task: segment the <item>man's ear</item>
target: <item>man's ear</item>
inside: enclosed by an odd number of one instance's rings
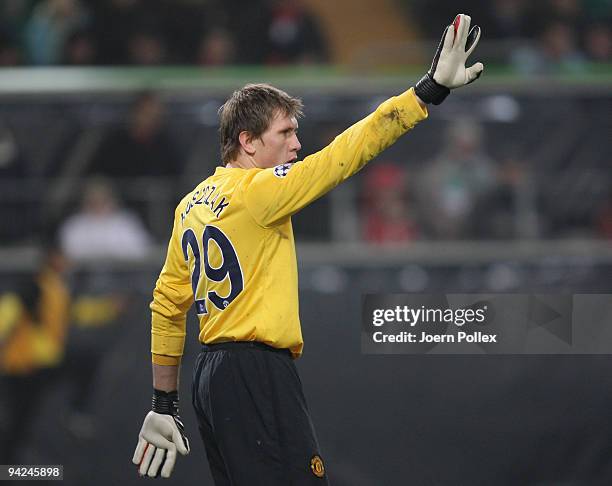
[[[254,137],[247,131],[242,131],[239,135],[239,142],[242,148],[248,155],[253,156],[255,153],[255,147],[253,143]]]

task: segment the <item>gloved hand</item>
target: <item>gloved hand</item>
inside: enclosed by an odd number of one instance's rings
[[[140,432],[137,446],[133,458],[133,463],[139,466],[138,472],[142,476],[157,477],[161,471],[161,477],[169,478],[174,467],[177,451],[183,455],[187,455],[190,449],[189,442],[184,433],[184,426],[178,414],[178,392],[164,392],[154,389],[153,408],[146,416]]]
[[[452,89],[466,85],[480,77],[484,68],[483,64],[478,62],[466,69],[465,65],[466,61],[475,48],[479,40],[481,31],[479,26],[475,26],[470,30],[471,17],[460,13],[455,19],[452,25],[447,26],[444,32],[430,69],[415,87],[415,92],[423,102],[438,105],[446,98]]]

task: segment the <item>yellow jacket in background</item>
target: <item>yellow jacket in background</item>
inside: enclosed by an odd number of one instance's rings
[[[24,306],[16,294],[7,294],[0,299],[0,373],[11,375],[22,375],[31,373],[39,369],[58,366],[63,359],[67,329],[69,323],[70,301],[69,292],[60,275],[50,270],[45,270],[38,276],[36,281],[40,289],[40,294],[36,305],[36,318]]]

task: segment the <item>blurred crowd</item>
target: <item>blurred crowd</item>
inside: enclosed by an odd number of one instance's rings
[[[534,2],[526,0],[493,0],[486,2],[478,0],[463,0],[460,7],[467,12],[474,12],[473,16],[483,28],[488,42],[506,41],[507,48],[503,49],[505,60],[521,73],[537,74],[560,70],[568,72],[581,72],[586,62],[612,62],[612,3],[608,0],[545,0]],[[455,4],[449,5],[444,2],[432,9],[430,2],[423,0],[402,0],[406,9],[417,14],[420,24],[429,38],[438,36],[439,26],[444,24],[457,8]]]
[[[501,240],[572,237],[611,238],[612,197],[606,134],[610,125],[606,104],[592,99],[580,107],[574,98],[555,104],[559,112],[531,108],[530,129],[526,132],[520,117],[514,122],[489,122],[474,114],[455,114],[453,120],[433,121],[407,137],[412,149],[394,148],[344,185],[351,195],[340,222],[333,217],[341,207],[333,195],[312,205],[311,213],[295,220],[297,238],[324,241],[353,241],[357,238],[374,243],[399,243],[420,240]],[[182,196],[219,165],[216,113],[219,102],[209,101],[202,106],[214,105],[214,122],[203,123],[197,103],[188,109],[193,114],[186,118],[181,104],[167,102],[152,90],[135,93],[102,124],[99,118],[70,120],[69,111],[59,121],[54,110],[47,114],[35,111],[45,128],[50,117],[73,128],[38,131],[38,144],[30,144],[31,120],[19,109],[19,118],[26,121],[22,131],[13,129],[18,119],[0,123],[0,212],[0,244],[13,245],[36,242],[37,234],[58,230],[63,249],[71,259],[93,258],[134,259],[147,256],[149,249],[168,239],[174,208]],[[338,122],[330,126],[307,117],[304,121],[303,156],[321,148],[350,123]],[[503,104],[519,113],[533,102],[522,105],[504,97]],[[577,112],[571,119],[560,116],[572,107]],[[355,222],[350,229],[344,228],[351,216]],[[310,105],[315,112],[324,108]]]
[[[168,120],[163,99],[151,91],[136,93],[127,110],[109,115],[113,103],[90,110],[100,112],[85,120],[69,113],[50,114],[55,123],[50,129],[38,107],[19,111],[12,121],[0,118],[0,181],[43,181],[43,189],[17,189],[9,182],[3,190],[1,242],[16,243],[28,241],[49,227],[60,228],[65,250],[73,257],[100,249],[138,252],[166,238],[170,223],[164,218],[185,191],[193,186],[192,175],[200,179],[216,162],[216,114],[203,105],[195,120],[186,120],[185,110]],[[267,0],[258,2],[209,0],[5,0],[0,3],[0,65],[205,65],[316,63],[332,62],[322,23],[304,0]],[[490,154],[488,136],[480,115],[449,123],[438,153],[408,164],[399,158],[377,164],[351,183],[360,213],[358,228],[339,236],[348,240],[359,236],[370,242],[402,242],[427,239],[501,239],[579,235],[610,237],[611,198],[605,182],[587,198],[575,192],[574,202],[590,206],[571,218],[554,192],[536,177],[535,160],[527,160],[525,148],[520,157]],[[608,0],[491,0],[465,0],[460,8],[471,13],[486,30],[487,39],[501,50],[518,73],[579,72],[590,61],[610,61],[612,52],[612,2]],[[605,134],[605,125],[584,119],[582,139],[578,133],[574,143],[571,122],[564,123],[562,107],[556,116],[550,109],[560,139],[558,154],[543,155],[553,161],[546,169],[553,173],[565,164],[575,167],[579,157],[597,159],[592,165],[599,171],[602,157],[589,151],[598,129]],[[438,2],[435,9],[425,0],[398,1],[407,19],[425,39],[437,39],[442,25],[457,12],[455,2]],[[582,185],[594,187],[604,178],[582,171]],[[27,133],[39,132],[38,154]],[[314,138],[310,145],[317,149],[326,142]],[[324,231],[314,236],[328,239],[333,232]],[[538,123],[546,130],[549,122],[544,115]],[[21,197],[30,191],[38,194],[33,200]],[[72,184],[78,180],[80,203]],[[530,146],[546,145],[535,138]],[[506,41],[513,47],[504,52]],[[35,128],[37,118],[43,126]]]
[[[316,18],[299,0],[273,0],[262,2],[233,1],[121,0],[3,0],[0,4],[0,66],[27,65],[130,65],[145,66],[186,64],[190,65],[213,66],[236,64],[257,64],[314,63],[327,61],[326,43]]]
[[[82,451],[85,445],[91,445],[102,430],[97,416],[100,408],[98,400],[104,365],[108,363],[119,340],[126,335],[125,320],[136,292],[121,286],[119,277],[110,275],[103,265],[92,265],[85,271],[74,271],[84,262],[102,258],[135,258],[132,244],[147,244],[149,240],[136,219],[127,211],[112,208],[113,200],[106,186],[98,182],[86,188],[83,210],[67,220],[60,230],[59,238],[51,236],[40,242],[40,256],[32,270],[12,276],[5,275],[0,290],[0,421],[0,457],[4,462],[17,463],[44,461],[40,454],[48,454],[68,445]],[[55,398],[60,397],[61,407],[48,415],[44,415]],[[40,442],[41,430],[53,437],[53,444]],[[132,306],[132,310],[140,311],[140,306]],[[125,244],[125,251],[116,245]],[[39,425],[44,416],[45,424]]]
[[[144,66],[167,65],[196,65],[200,66],[306,64],[333,62],[329,36],[325,34],[324,23],[309,6],[307,0],[262,0],[258,2],[209,0],[3,0],[0,4],[0,66],[31,65],[131,65]],[[501,56],[497,61],[508,62],[520,72],[532,74],[553,71],[559,68],[571,72],[580,72],[588,62],[610,62],[612,58],[612,3],[608,0],[543,0],[535,3],[524,0],[465,0],[460,4],[463,11],[472,13],[484,30],[489,44],[499,46],[492,57]],[[425,0],[401,0],[396,5],[410,27],[423,40],[430,41],[439,38],[441,27],[458,12],[455,2],[436,2],[435,8]],[[381,39],[372,39],[373,43],[380,44]]]
[[[530,213],[523,214],[520,207],[522,201],[533,196],[529,194],[528,185],[533,176],[524,162],[510,158],[498,161],[488,154],[484,146],[484,127],[471,118],[462,118],[449,125],[444,142],[440,147],[439,152],[419,170],[410,170],[404,165],[387,161],[376,164],[366,170],[362,192],[363,213],[362,218],[362,238],[371,243],[405,243],[417,240],[462,240],[473,239],[508,240],[520,237],[527,238],[536,236],[537,228],[524,228],[525,220],[530,220]],[[536,208],[537,200],[530,200],[527,207]]]

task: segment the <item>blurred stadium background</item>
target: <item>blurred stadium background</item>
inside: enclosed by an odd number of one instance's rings
[[[383,100],[413,85],[427,68],[443,27],[461,10],[484,29],[475,58],[487,66],[483,78],[430,110],[430,118],[359,174],[293,218],[300,262],[301,312],[306,353],[298,363],[332,483],[337,486],[406,485],[606,485],[612,483],[612,361],[606,356],[367,356],[360,353],[360,301],[366,292],[411,292],[610,293],[612,286],[612,2],[608,0],[465,0],[461,2],[413,0],[267,0],[1,0],[0,5],[0,413],[0,463],[65,464],[65,484],[140,484],[130,460],[150,398],[149,301],[171,229],[172,211],[179,198],[218,166],[217,110],[232,90],[248,82],[268,82],[304,98],[306,116],[299,125],[303,156],[316,151]],[[190,404],[190,370],[197,351],[195,318],[191,315],[183,369],[182,410],[193,447],[191,456],[180,459],[170,484],[212,484]],[[68,262],[53,266],[55,274],[63,267],[70,300],[54,315],[40,311],[55,294],[42,284],[31,288],[49,244],[58,244]]]

